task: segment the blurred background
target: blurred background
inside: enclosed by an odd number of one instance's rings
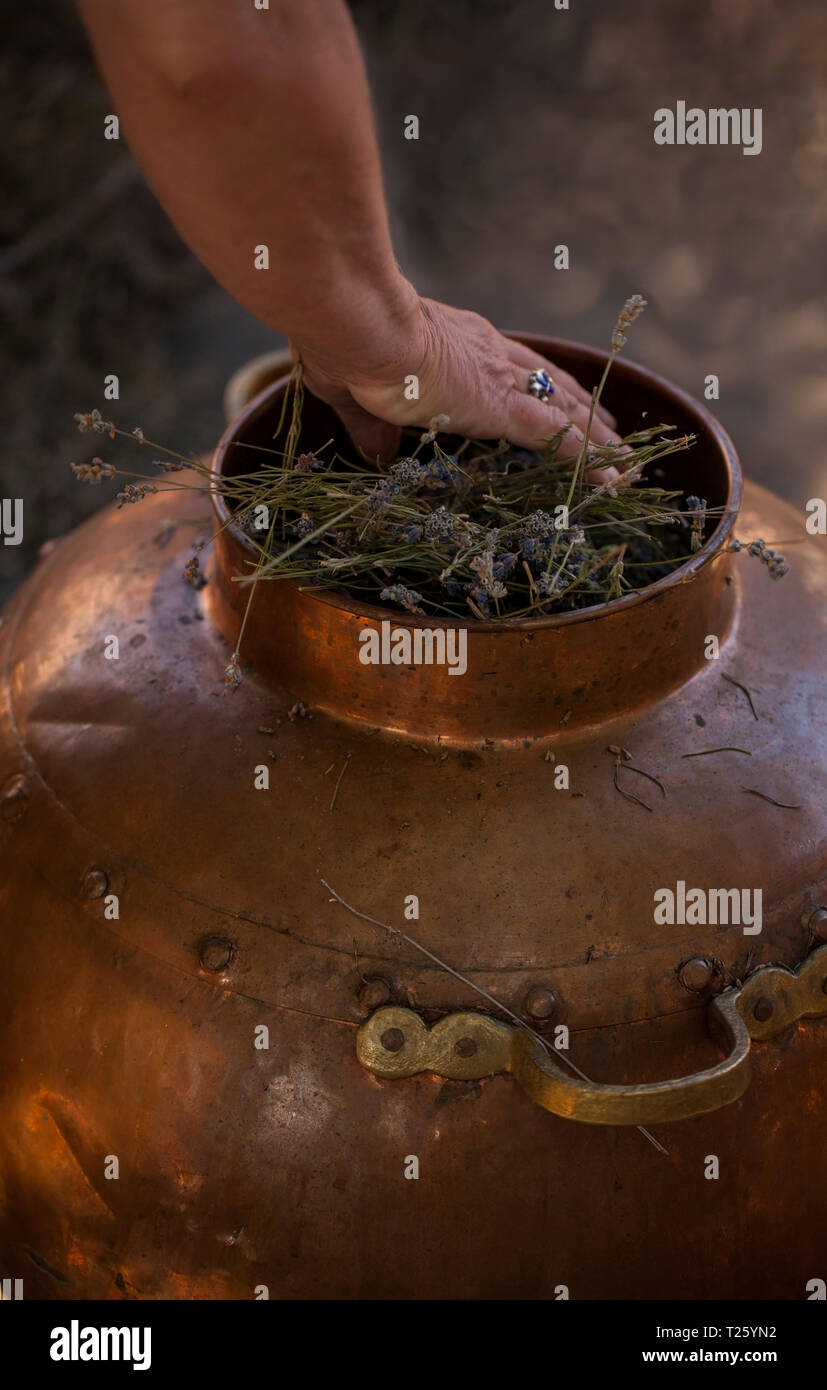
[[[502,327],[542,331],[606,346],[619,306],[631,292],[643,292],[650,304],[626,351],[701,399],[707,374],[720,377],[720,400],[710,405],[734,438],[747,473],[799,507],[827,490],[827,316],[824,251],[827,216],[827,28],[823,0],[569,0],[570,10],[555,10],[552,0],[352,0],[373,86],[399,261],[422,293],[478,310]],[[0,98],[4,108],[0,166],[0,311],[3,327],[2,409],[5,429],[0,496],[24,498],[24,545],[0,547],[0,598],[7,598],[36,559],[37,547],[111,500],[113,489],[78,486],[67,466],[97,452],[95,437],[77,435],[72,413],[97,406],[123,426],[182,451],[211,448],[222,428],[221,391],[236,366],[280,341],[220,290],[177,238],[121,142],[103,140],[104,116],[112,110],[70,0],[44,0],[27,7],[4,0]],[[656,147],[654,111],[682,100],[692,105],[763,108],[763,152],[745,157],[737,147]],[[120,402],[103,401],[103,377],[120,376]],[[553,247],[570,247],[571,270],[553,269]],[[403,139],[404,116],[420,117],[419,142]]]

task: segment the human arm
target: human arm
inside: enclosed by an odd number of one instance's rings
[[[270,0],[269,10],[256,10],[252,0],[78,0],[126,136],[153,189],[185,241],[230,294],[267,324],[286,336],[303,363],[308,387],[335,407],[358,444],[370,455],[392,455],[401,424],[426,425],[436,414],[448,415],[452,432],[532,446],[570,420],[585,430],[588,396],[572,379],[537,355],[503,337],[481,316],[421,298],[397,266],[390,235],[367,80],[359,46],[346,6],[338,0]],[[550,404],[527,394],[528,373],[540,364],[548,367],[557,387]],[[600,444],[612,437],[603,413],[593,421],[591,437]],[[270,269],[255,269],[255,247],[267,246]],[[405,379],[418,378],[418,399],[406,398]],[[580,437],[574,429],[563,449],[573,455]]]

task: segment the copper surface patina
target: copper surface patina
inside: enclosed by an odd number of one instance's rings
[[[827,914],[824,655],[827,561],[823,537],[796,548],[784,582],[772,583],[757,560],[725,550],[730,536],[804,537],[802,516],[741,477],[731,442],[704,408],[644,369],[617,362],[606,395],[624,431],[661,420],[701,435],[694,449],[669,459],[668,483],[704,497],[723,514],[700,552],[667,579],[617,602],[562,617],[469,625],[467,675],[453,679],[443,666],[362,666],[357,635],[390,615],[398,627],[439,624],[280,581],[259,584],[242,648],[243,685],[225,694],[222,674],[238,632],[252,547],[231,524],[209,549],[208,584],[198,592],[181,579],[192,545],[227,519],[222,502],[174,492],[92,518],[50,550],[3,615],[0,774],[4,963],[0,978],[0,1272],[24,1278],[26,1298],[253,1298],[263,1284],[272,1298],[551,1298],[565,1284],[572,1298],[805,1298],[808,1280],[827,1277],[824,1074],[827,1033],[823,919]],[[591,1082],[627,1092],[731,1064],[715,1107],[696,1115],[687,1096],[646,1120],[660,1148],[646,1140],[634,1105],[561,1119],[558,1078],[545,1076],[544,1048],[515,1018],[548,1040],[565,1024],[571,1058]],[[655,925],[652,894],[681,880],[702,888],[761,888],[764,927]],[[251,444],[271,440],[284,377],[247,405],[219,445],[216,467],[249,472]],[[608,744],[624,747],[667,788],[650,813],[618,796]],[[398,927],[505,1006],[505,1013],[411,946],[332,901],[323,879],[361,912]],[[591,386],[603,354],[548,339],[525,338]],[[308,445],[341,433],[325,408],[310,400],[304,425]],[[372,1028],[394,1071],[378,1075],[363,1045]],[[424,1066],[406,1069],[406,1030],[421,1030]],[[746,747],[753,755],[682,756],[713,744]],[[570,790],[556,790],[547,752],[570,769]],[[788,811],[743,791],[748,785],[801,808]],[[730,1039],[713,1039],[714,1010],[729,1017]],[[419,921],[402,919],[406,895],[419,896]],[[723,674],[750,687],[759,718]],[[703,657],[708,634],[720,638],[720,660]],[[269,767],[269,792],[253,786],[259,765]],[[407,1156],[419,1157],[419,1180],[405,1180]],[[119,637],[119,659],[104,657],[107,636]],[[709,1154],[719,1160],[718,1180],[703,1177]],[[332,783],[347,763],[331,812]]]

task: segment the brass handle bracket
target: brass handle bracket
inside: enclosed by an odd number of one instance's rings
[[[449,1079],[472,1080],[510,1072],[525,1092],[544,1108],[560,1116],[591,1124],[638,1125],[684,1119],[713,1111],[738,1099],[749,1085],[751,1042],[768,1040],[800,1019],[827,1015],[827,944],[810,954],[794,971],[782,966],[759,967],[740,986],[727,989],[710,1002],[708,1016],[710,1028],[727,1054],[716,1066],[682,1077],[656,1083],[613,1085],[592,1082],[567,1070],[556,1054],[532,1032],[470,1011],[450,1014],[429,1028],[413,1010],[392,1006],[381,1007],[357,1030],[357,1059],[366,1070],[383,1079],[399,1079],[425,1072]]]

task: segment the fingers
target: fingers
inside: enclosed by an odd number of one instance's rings
[[[555,403],[559,394],[560,400],[556,408],[575,425],[582,435],[586,433],[589,423],[589,408],[558,390],[552,398]],[[600,419],[596,415],[591,418],[591,426],[589,432],[589,438],[591,442],[600,445],[606,445],[616,443],[617,435]]]
[[[619,471],[614,467],[592,469],[585,473],[585,479],[590,483],[597,485],[605,485],[610,484],[621,476]]]
[[[308,390],[319,399],[331,406],[343,424],[352,442],[373,466],[391,462],[397,457],[401,442],[401,427],[378,417],[359,404],[346,388],[305,367],[305,380]],[[293,348],[294,360],[299,357]]]
[[[504,339],[508,356],[515,365],[526,369],[527,374],[534,370],[545,369],[549,373],[556,388],[555,395],[559,393],[576,403],[585,406],[587,413],[591,403],[591,394],[576,381],[571,375],[523,344],[510,339]],[[597,405],[594,415],[611,429],[616,430],[617,423],[615,417],[601,405]]]
[[[548,415],[552,415],[561,422],[552,428],[546,423],[545,428],[547,434],[552,434],[562,427],[563,422],[571,423],[576,429],[578,437],[582,440],[589,424],[589,408],[580,401],[575,399],[561,390],[556,391],[548,402],[541,402],[525,390],[520,380],[515,385],[515,393],[518,397],[524,394],[527,400],[536,402]],[[616,434],[600,419],[595,416],[591,419],[589,436],[590,442],[599,445],[610,445],[616,442]],[[506,437],[511,437],[506,430]]]
[[[557,458],[574,460],[580,455],[584,437],[583,430],[571,422],[567,412],[554,405],[542,402],[515,387],[506,405],[507,425],[499,432],[513,443],[531,449],[542,449],[544,440],[569,426],[558,447]],[[597,484],[609,484],[620,475],[618,469],[610,465],[604,468],[592,468],[584,474],[587,481]],[[601,426],[603,433],[608,434],[605,427]],[[594,421],[592,439],[594,439]],[[582,406],[577,408],[582,412]]]
[[[544,441],[563,429],[569,427],[559,446],[558,457],[565,459],[577,458],[584,438],[581,430],[571,422],[570,415],[555,405],[541,402],[533,396],[523,392],[515,385],[507,399],[502,428],[496,431],[516,445],[534,450],[542,449]]]
[[[334,405],[336,412],[346,429],[352,441],[371,464],[391,463],[398,455],[401,442],[401,427],[387,423],[372,415],[352,400],[337,400]]]

